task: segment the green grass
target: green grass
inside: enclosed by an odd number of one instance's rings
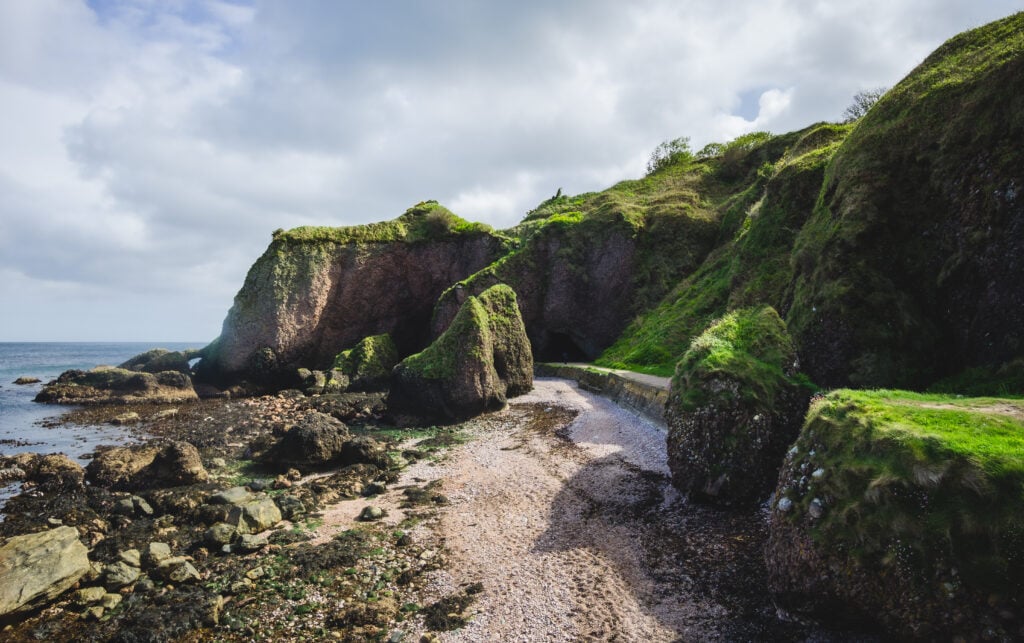
[[[809,472],[820,469],[824,473],[805,490],[797,483],[782,492],[794,502],[795,510],[783,515],[789,520],[801,520],[812,498],[824,500],[827,511],[811,532],[823,550],[848,552],[856,562],[869,568],[887,568],[922,583],[934,583],[937,576],[963,582],[984,592],[1019,588],[1024,572],[1024,402],[1015,399],[976,398],[886,390],[837,390],[813,403],[788,468]]]

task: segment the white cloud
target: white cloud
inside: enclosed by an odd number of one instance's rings
[[[728,4],[700,0],[472,2],[374,4],[307,1],[288,2],[105,0],[91,3],[35,0],[0,4],[0,214],[0,294],[7,310],[21,311],[0,321],[0,339],[213,338],[246,271],[276,228],[305,224],[345,225],[393,217],[420,199],[437,198],[464,217],[506,227],[560,187],[568,193],[596,190],[641,172],[650,150],[662,140],[689,135],[695,147],[757,129],[781,132],[838,117],[856,90],[893,84],[945,38],[1017,9],[1011,0],[967,4],[956,0],[867,0],[856,3],[796,0],[744,0]]]

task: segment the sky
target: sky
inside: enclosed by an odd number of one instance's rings
[[[0,341],[196,341],[214,340],[249,267],[268,245],[273,230],[304,225],[351,225],[394,218],[419,201],[435,198],[465,218],[508,228],[559,188],[570,194],[597,190],[642,175],[651,151],[662,141],[688,135],[695,149],[758,129],[782,134],[822,120],[839,121],[856,91],[894,85],[941,43],[957,33],[1024,9],[1023,0],[524,0],[491,3],[480,0],[387,1],[0,0]]]

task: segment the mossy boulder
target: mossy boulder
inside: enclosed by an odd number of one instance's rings
[[[506,285],[496,285],[486,290],[478,297],[468,296],[449,327],[439,338],[424,350],[405,359],[394,368],[387,407],[392,415],[416,422],[459,421],[487,411],[501,409],[509,398],[532,389],[532,354],[514,291]]]
[[[189,376],[177,371],[166,371],[154,373],[132,371],[108,366],[100,366],[88,371],[70,370],[63,373],[55,380],[49,382],[35,398],[36,402],[78,404],[125,404],[139,402],[174,403],[193,401],[198,399]]]
[[[865,391],[837,390],[813,402],[801,433],[786,457],[774,498],[767,555],[770,584],[779,604],[790,611],[878,622],[894,639],[975,640],[981,632],[988,640],[1015,640],[1021,635],[1024,599],[1024,401],[921,394],[883,390]]]
[[[204,349],[204,357],[195,369],[198,380],[222,387],[248,380],[265,390],[293,386],[296,368],[329,369],[338,353],[367,337],[388,332],[403,355],[415,352],[430,342],[429,323],[434,302],[448,286],[487,265],[504,253],[509,240],[483,225],[466,222],[435,202],[423,202],[392,221],[344,228],[300,228],[275,234],[268,250],[254,263],[225,320],[220,337]]]
[[[349,381],[348,389],[356,391],[383,390],[387,388],[392,370],[399,360],[398,349],[388,333],[364,338],[352,348],[341,352],[335,357],[334,368],[347,376]]]
[[[797,435],[811,391],[797,376],[800,364],[784,323],[773,308],[764,306],[735,311],[718,320],[696,339],[680,361],[671,383],[666,410],[668,458],[674,484],[680,491],[698,499],[724,505],[753,504],[765,499],[774,487],[785,451]]]

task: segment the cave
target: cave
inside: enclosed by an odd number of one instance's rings
[[[538,361],[547,362],[588,362],[592,360],[587,354],[574,340],[568,333],[553,332],[548,334],[547,339],[538,357]]]

